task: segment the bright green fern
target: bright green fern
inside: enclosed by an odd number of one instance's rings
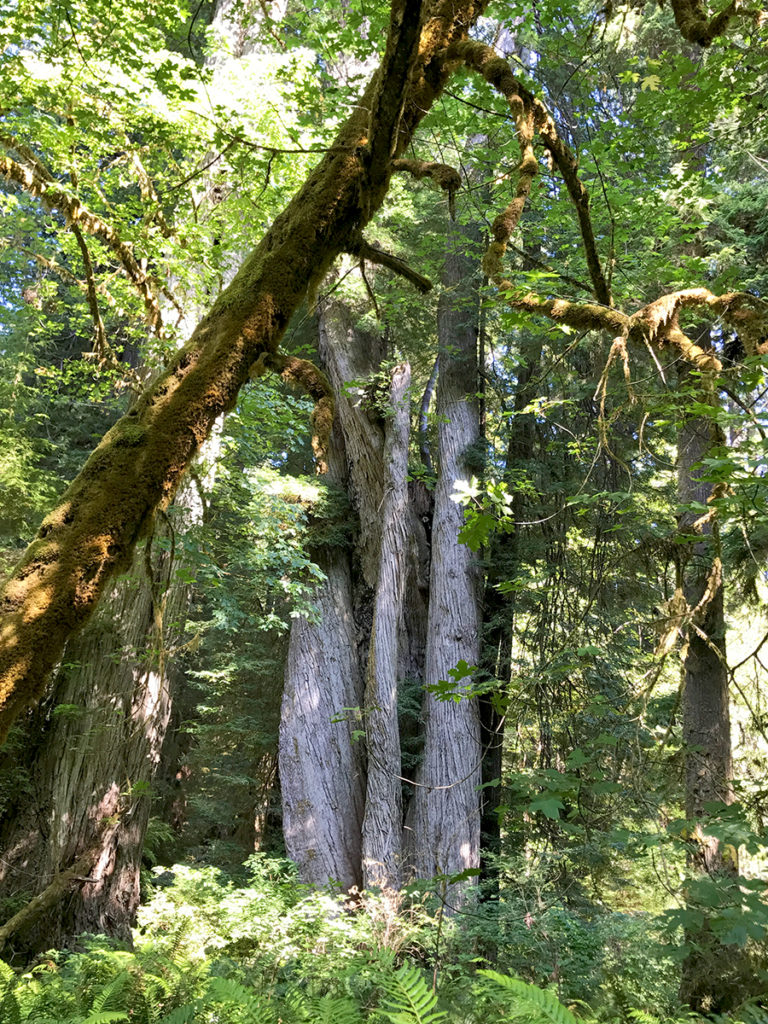
[[[217,1011],[217,1020],[227,1024],[275,1024],[276,1016],[273,1004],[258,992],[229,978],[213,977],[210,983],[206,1000],[219,1004]]]
[[[394,975],[381,979],[380,983],[386,994],[386,1003],[378,1010],[393,1024],[439,1024],[447,1019],[445,1012],[436,1010],[437,995],[428,985],[419,970],[412,965],[404,964]]]
[[[477,972],[510,997],[506,1008],[507,1020],[526,1019],[534,1024],[579,1024],[578,1020],[570,1010],[564,1006],[553,993],[518,979],[512,978],[487,969]]]
[[[4,961],[0,960],[0,1020],[9,1024],[22,1024],[21,1011],[14,990],[17,984],[17,978],[14,972]]]

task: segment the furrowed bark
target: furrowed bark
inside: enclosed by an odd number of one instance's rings
[[[368,764],[365,814],[363,824],[363,874],[365,887],[399,889],[402,878],[402,824],[401,761],[397,699],[398,695],[399,637],[403,627],[403,597],[408,568],[409,541],[408,450],[410,427],[410,409],[409,405],[410,367],[406,362],[393,371],[390,393],[390,411],[385,430],[384,453],[385,490],[381,512],[382,529],[380,565],[376,591],[366,676],[365,721]]]
[[[384,199],[391,171],[391,158],[403,151],[455,65],[443,57],[447,46],[463,37],[484,6],[481,2],[443,0],[431,4],[395,3],[384,61],[332,147],[217,301],[170,366],[103,439],[19,563],[0,597],[0,742],[20,710],[37,700],[70,635],[85,623],[113,574],[128,564],[136,541],[148,532],[155,511],[170,502],[184,472],[220,414],[231,408],[255,361],[263,354],[274,354],[290,318],[312,283],[321,279],[338,253],[347,250]]]
[[[361,885],[361,833],[365,787],[362,743],[353,743],[353,732],[361,727],[353,709],[362,706],[363,685],[358,658],[355,624],[352,612],[352,585],[349,553],[345,547],[335,547],[317,559],[327,578],[313,599],[318,613],[313,623],[302,617],[294,620],[290,635],[280,729],[279,767],[283,805],[283,831],[288,855],[298,864],[302,881],[324,889],[331,882],[345,889]],[[342,440],[338,436],[329,449],[329,474],[342,470],[344,456]]]
[[[468,241],[465,233],[451,226],[442,293],[438,310],[440,374],[437,389],[438,453],[439,462],[432,533],[432,554],[425,677],[427,687],[451,678],[450,673],[462,659],[470,666],[479,665],[479,574],[472,551],[457,541],[463,522],[463,508],[452,499],[456,481],[467,476],[462,454],[479,440],[479,418],[476,398],[478,299],[476,265],[462,252]],[[425,698],[426,724],[424,758],[414,799],[412,847],[416,875],[424,879],[479,868],[481,755],[480,726],[477,699],[439,700],[429,692]]]
[[[364,685],[356,611],[358,586],[353,585],[353,553],[347,544],[338,544],[314,555],[327,577],[314,599],[317,614],[312,622],[300,616],[292,622],[280,727],[280,774],[283,803],[283,827],[287,851],[298,866],[302,881],[322,888],[335,882],[345,889],[362,884],[362,829],[365,795],[365,769],[360,710],[363,706]],[[336,395],[336,414],[328,452],[329,480],[336,486],[347,489],[361,519],[356,555],[368,588],[375,584],[380,546],[379,520],[374,513],[383,500],[382,431],[368,416],[357,395],[344,386],[351,380],[365,379],[379,363],[376,339],[358,334],[345,307],[333,302],[321,312],[319,326],[319,353]]]
[[[138,550],[131,571],[117,583],[85,630],[68,645],[49,699],[28,725],[32,757],[27,767],[32,785],[22,804],[9,808],[0,823],[0,898],[44,894],[49,909],[55,893],[70,896],[57,914],[32,914],[14,925],[18,949],[27,955],[70,943],[82,932],[101,932],[129,941],[140,894],[140,862],[151,802],[151,787],[169,721],[171,698],[166,650],[172,650],[181,638],[189,588],[178,580],[179,563],[172,543],[169,550]],[[74,874],[90,876],[76,887],[70,865],[80,863],[87,857],[87,868],[80,867]],[[163,548],[170,534],[165,530]]]

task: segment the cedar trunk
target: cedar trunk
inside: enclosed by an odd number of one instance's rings
[[[443,285],[438,311],[439,365],[436,405],[438,428],[438,470],[432,538],[429,612],[425,668],[426,687],[451,679],[450,673],[462,660],[469,666],[479,665],[479,572],[474,553],[457,539],[463,523],[463,508],[452,499],[456,481],[472,475],[464,460],[465,452],[480,441],[477,384],[478,281],[475,262],[466,254],[467,236],[451,224]],[[465,696],[458,700],[440,700],[428,692],[425,698],[425,739],[424,758],[414,799],[411,847],[417,877],[448,876],[478,867],[480,852],[480,794],[482,753],[477,699]]]
[[[320,315],[319,353],[335,394],[336,413],[328,457],[330,482],[348,492],[355,537],[318,551],[316,556],[328,579],[315,596],[316,614],[312,622],[300,617],[292,624],[280,732],[280,772],[286,846],[304,881],[323,887],[334,880],[345,888],[361,884],[395,888],[400,882],[402,811],[400,750],[397,713],[398,684],[404,678],[422,678],[428,554],[417,489],[407,484],[409,413],[407,394],[409,371],[406,365],[396,369],[387,403],[393,415],[383,415],[365,384],[377,372],[384,354],[383,339],[358,331],[348,310],[339,303],[329,303]]]
[[[363,873],[365,887],[399,889],[402,879],[402,822],[401,754],[398,717],[398,697],[400,637],[404,631],[403,614],[403,594],[408,572],[409,549],[408,458],[410,427],[409,389],[410,385],[410,366],[406,363],[395,368],[392,375],[383,454],[385,487],[381,515],[381,551],[366,674],[365,708],[368,766],[365,814],[363,824]]]
[[[57,875],[80,861],[80,874],[61,895],[59,904],[28,922],[11,941],[25,955],[69,944],[81,932],[105,933],[128,941],[139,901],[139,876],[142,848],[150,812],[152,783],[168,725],[171,701],[166,652],[177,644],[187,603],[187,587],[177,582],[172,545],[165,544],[139,549],[130,573],[121,578],[86,629],[68,645],[49,697],[28,723],[31,755],[28,764],[31,792],[7,812],[0,826],[0,897],[15,902],[33,897],[47,888]]]

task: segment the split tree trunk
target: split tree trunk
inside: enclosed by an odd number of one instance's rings
[[[320,316],[319,350],[336,398],[336,414],[329,452],[330,482],[346,489],[355,520],[355,542],[318,553],[318,560],[329,578],[316,594],[317,617],[310,623],[301,617],[292,624],[280,734],[280,772],[287,851],[297,863],[302,880],[322,887],[334,881],[346,888],[363,883],[391,889],[399,884],[402,819],[401,764],[397,722],[397,688],[402,678],[422,678],[428,555],[418,491],[407,483],[409,412],[406,396],[409,370],[399,367],[388,398],[393,416],[383,415],[366,387],[385,356],[382,339],[357,331],[347,308],[331,302]],[[366,782],[366,744],[369,776]]]
[[[279,763],[283,808],[283,827],[288,855],[297,863],[302,881],[322,888],[333,882],[345,889],[362,885],[362,831],[366,789],[363,737],[364,676],[362,654],[365,646],[356,609],[363,580],[369,593],[377,577],[380,535],[375,511],[383,499],[382,430],[361,405],[360,396],[345,388],[348,382],[367,378],[379,363],[381,352],[376,339],[356,333],[349,312],[337,302],[325,307],[319,321],[319,355],[332,384],[336,401],[336,414],[328,452],[328,483],[347,491],[360,519],[356,560],[349,545],[336,545],[315,554],[327,578],[315,595],[316,614],[311,623],[305,616],[294,619],[291,629],[281,718]]]
[[[464,461],[464,452],[480,440],[477,396],[478,279],[476,262],[466,255],[467,236],[451,224],[448,252],[438,312],[440,363],[436,403],[438,426],[438,467],[432,535],[430,595],[425,674],[427,687],[452,678],[450,672],[461,661],[476,667],[480,659],[479,572],[472,551],[457,541],[463,522],[463,508],[452,499],[456,481],[470,475]],[[482,750],[477,699],[439,700],[429,693],[425,699],[425,741],[424,758],[414,801],[412,848],[417,877],[449,876],[480,866],[480,795]]]

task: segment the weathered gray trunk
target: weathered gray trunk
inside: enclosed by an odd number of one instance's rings
[[[478,293],[475,262],[464,254],[467,236],[452,226],[438,314],[440,365],[436,404],[438,424],[438,467],[432,535],[430,596],[425,671],[427,687],[451,679],[450,672],[462,660],[470,666],[479,665],[479,573],[472,551],[457,541],[463,521],[462,507],[452,500],[456,482],[469,476],[463,454],[480,440],[477,400],[477,353]],[[424,759],[414,800],[412,845],[415,870],[419,878],[454,874],[479,867],[481,754],[479,713],[476,698],[442,701],[427,693],[425,704],[425,742]]]
[[[283,805],[283,827],[287,852],[297,864],[303,881],[321,887],[335,882],[345,889],[362,884],[362,828],[365,800],[364,746],[353,734],[364,731],[361,718],[364,693],[360,629],[355,620],[356,589],[353,585],[352,551],[346,546],[337,546],[315,554],[327,578],[315,596],[316,615],[311,623],[306,617],[295,618],[291,628],[280,729],[279,767]],[[375,510],[383,495],[381,455],[383,441],[381,429],[363,411],[359,396],[343,388],[348,381],[363,379],[378,362],[375,343],[356,334],[346,309],[334,303],[321,312],[319,328],[319,351],[337,397],[336,414],[328,452],[328,479],[333,485],[348,489],[360,515],[359,556],[367,587],[375,585],[380,542]]]
[[[352,585],[349,555],[345,548],[335,548],[319,561],[327,577],[315,597],[316,619],[296,618],[292,624],[286,668],[279,746],[279,765],[283,805],[283,828],[287,853],[298,864],[302,881],[322,887],[335,882],[345,889],[361,884],[361,832],[365,787],[362,743],[355,743],[353,733],[361,728],[358,711],[362,704],[362,685],[352,607]]]
[[[363,383],[379,368],[384,351],[381,339],[357,331],[347,308],[335,303],[325,307],[320,319],[319,353],[336,395],[336,414],[329,458],[332,482],[347,489],[357,529],[354,547],[338,547],[322,554],[321,564],[329,579],[316,597],[317,621],[297,620],[292,625],[280,735],[280,771],[286,844],[303,880],[322,887],[334,879],[346,887],[361,884],[391,886],[398,884],[402,819],[400,747],[397,726],[397,691],[399,680],[422,678],[429,554],[422,520],[426,507],[419,489],[406,484],[409,416],[407,401],[398,394],[408,386],[403,372],[396,374],[393,417],[382,416]],[[370,779],[366,782],[365,745],[354,740],[355,731],[366,734]]]
[[[150,812],[152,779],[158,763],[170,713],[168,652],[178,641],[187,599],[187,587],[176,580],[178,566],[168,532],[164,529],[162,543],[139,550],[129,573],[121,578],[88,627],[69,644],[47,701],[29,724],[30,742],[34,749],[28,762],[31,790],[15,808],[8,808],[0,829],[0,897],[18,901],[40,894],[57,875],[85,856],[91,866],[54,911],[33,921],[11,941],[26,953],[68,944],[80,932],[104,933],[128,940],[139,900],[139,872],[142,847]]]
[[[386,422],[383,458],[385,487],[381,512],[381,552],[366,673],[365,713],[368,765],[365,814],[363,824],[363,874],[365,887],[400,888],[402,867],[402,813],[401,756],[398,719],[398,690],[400,635],[404,632],[403,613],[403,594],[408,572],[409,548],[408,454],[410,427],[409,387],[411,367],[406,363],[393,370],[389,399],[390,413]]]

